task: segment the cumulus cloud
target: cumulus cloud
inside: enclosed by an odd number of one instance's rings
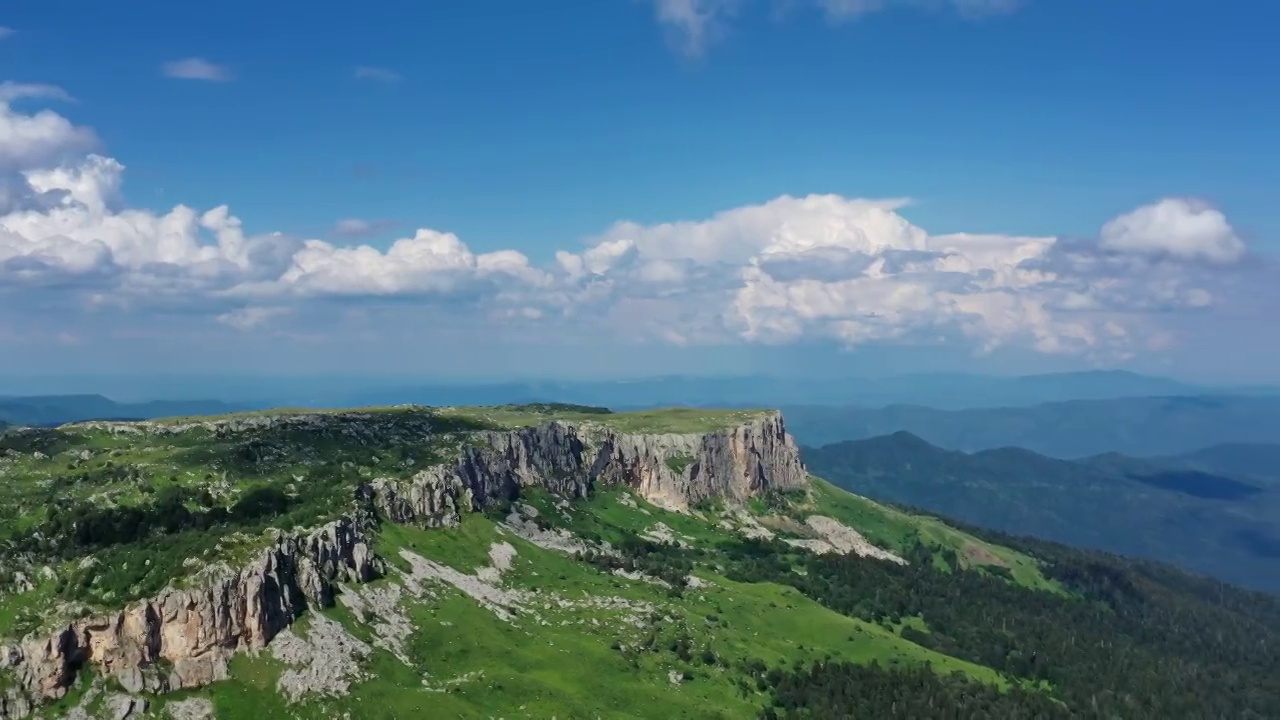
[[[27,113],[8,104],[21,99],[56,98],[59,93],[36,86],[0,86],[0,116],[0,325],[11,324],[32,306],[59,313],[67,321],[109,308],[120,323],[162,312],[249,332],[274,332],[304,318],[338,312],[354,323],[392,305],[484,334],[515,332],[523,336],[597,338],[673,344],[782,343],[822,339],[853,347],[868,344],[957,342],[983,352],[1004,347],[1112,358],[1169,346],[1164,320],[1173,314],[1210,312],[1230,290],[1246,248],[1221,212],[1200,202],[1174,198],[1155,201],[1102,224],[1096,238],[1072,239],[968,233],[932,234],[906,219],[907,199],[857,199],[833,195],[787,196],[721,212],[708,218],[647,225],[620,221],[576,249],[559,251],[550,265],[538,265],[516,249],[476,252],[453,233],[423,227],[383,247],[356,241],[378,222],[353,218],[339,222],[328,240],[252,232],[225,205],[205,210],[179,205],[161,213],[127,207],[121,199],[125,165],[96,151],[94,133],[47,109]],[[1266,263],[1248,263],[1255,275]]]
[[[393,83],[400,80],[402,76],[398,73],[392,70],[385,68],[373,66],[359,66],[354,69],[353,74],[356,79],[360,79],[369,80],[382,83]]]
[[[1117,217],[1102,227],[1101,242],[1103,247],[1114,251],[1158,255],[1165,255],[1192,260],[1198,259],[1221,264],[1233,263],[1241,259],[1245,251],[1245,244],[1237,235],[1222,212],[1200,201],[1181,198],[1168,198]]]
[[[224,82],[232,80],[232,73],[226,66],[220,65],[199,57],[192,57],[183,59],[166,62],[162,65],[162,73],[167,77],[178,79]]]
[[[48,110],[41,110],[34,113],[21,112],[11,107],[14,102],[36,100],[71,101],[71,97],[62,89],[52,85],[0,82],[0,183],[4,183],[6,174],[13,181],[12,173],[30,168],[56,166],[60,162],[92,148],[98,143],[92,130],[75,126],[64,117]]]

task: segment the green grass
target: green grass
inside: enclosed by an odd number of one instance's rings
[[[665,463],[670,470],[677,474],[682,474],[695,459],[689,455],[679,455],[667,459]]]
[[[748,673],[747,666],[788,667],[815,659],[922,664],[1004,688],[1007,682],[992,670],[924,648],[901,636],[904,627],[927,630],[917,617],[889,627],[841,615],[785,584],[736,582],[727,578],[743,536],[718,525],[720,503],[707,503],[692,515],[665,511],[618,487],[607,487],[572,503],[532,489],[520,499],[538,509],[541,522],[590,540],[627,548],[662,522],[687,548],[657,552],[663,576],[678,586],[687,566],[706,585],[677,589],[609,573],[597,564],[534,546],[501,528],[502,512],[465,514],[459,527],[432,529],[383,524],[374,548],[393,567],[387,583],[408,566],[399,553],[413,552],[469,574],[489,565],[491,544],[509,542],[518,552],[502,583],[525,598],[526,611],[509,623],[455,589],[444,586],[402,607],[415,628],[403,647],[410,664],[379,648],[365,661],[366,676],[343,698],[315,698],[290,706],[275,687],[283,668],[268,653],[235,655],[231,681],[156,699],[157,713],[169,702],[196,695],[211,699],[220,718],[263,717],[334,718],[500,717],[751,718],[767,700]],[[271,517],[241,516],[204,529],[184,528],[48,559],[59,579],[42,581],[29,593],[0,597],[0,637],[19,635],[39,622],[50,604],[70,596],[106,609],[156,592],[167,582],[185,582],[187,558],[243,564],[264,542],[266,526],[293,528],[315,524],[347,509],[355,485],[373,476],[407,477],[428,463],[448,458],[478,430],[534,425],[556,419],[625,432],[702,433],[759,418],[762,411],[722,411],[682,408],[626,413],[579,407],[537,405],[482,408],[374,408],[357,411],[298,411],[336,418],[308,431],[288,426],[217,434],[206,428],[122,435],[86,425],[1,439],[19,454],[3,459],[9,502],[0,509],[0,541],[19,541],[34,528],[63,527],[45,508],[78,506],[107,514],[113,507],[159,508],[174,489],[218,491],[214,503],[229,508],[255,488],[283,488],[291,503]],[[932,518],[907,514],[846,493],[815,478],[811,492],[753,499],[750,510],[781,527],[814,513],[833,516],[887,549],[902,551],[917,541],[958,554],[966,567],[996,566],[1022,585],[1051,587],[1030,557],[978,540]],[[368,643],[376,637],[375,630],[342,606],[320,610]],[[180,494],[178,511],[205,512],[208,500]],[[666,461],[672,472],[684,472],[693,458],[676,456]],[[441,687],[451,678],[467,678],[435,693],[423,684]],[[78,566],[88,553],[100,561],[93,567]],[[352,419],[360,422],[355,438],[344,430]],[[189,418],[158,422],[171,428]]]
[[[471,514],[466,517],[466,522],[455,527],[426,529],[389,523],[385,524],[380,531],[378,547],[380,554],[391,562],[406,568],[394,551],[404,548],[464,572],[473,572],[478,567],[488,566],[490,561],[488,553],[490,543],[496,540],[495,522],[482,514]]]
[[[406,549],[468,573],[487,563],[490,544],[507,541],[518,550],[511,570],[503,577],[506,588],[530,592],[532,610],[509,624],[452,588],[440,588],[433,597],[403,606],[416,629],[405,646],[408,666],[386,651],[375,650],[363,669],[370,675],[343,698],[315,698],[300,705],[286,705],[274,688],[281,668],[267,656],[236,656],[232,680],[204,690],[215,702],[220,718],[270,716],[392,718],[440,717],[571,718],[751,718],[767,700],[744,675],[746,663],[757,660],[772,668],[827,657],[859,662],[930,664],[941,672],[955,672],[1005,688],[1006,682],[991,670],[933,652],[901,638],[896,631],[837,614],[784,585],[736,583],[705,569],[696,573],[710,584],[677,597],[660,587],[607,574],[593,566],[504,533],[492,519],[472,513],[457,528],[430,530],[385,526],[378,536],[377,550],[388,558]],[[683,515],[684,523],[649,506],[650,516],[622,503],[617,492],[574,504],[568,512],[580,526],[596,528],[622,521],[626,529],[644,528],[658,520],[682,527],[703,542],[724,541],[719,529]],[[640,610],[630,611],[587,606],[542,608],[537,599],[553,596],[575,601],[591,598],[620,598]],[[373,631],[340,606],[324,612],[367,641]],[[688,658],[671,648],[687,638]],[[688,679],[676,686],[668,677],[673,671]],[[628,623],[628,616],[645,618],[639,628]],[[451,689],[435,693],[423,686],[427,685]]]
[[[844,491],[824,480],[811,477],[813,512],[828,515],[856,529],[874,544],[899,553],[904,552],[918,540],[928,546],[954,551],[963,567],[988,567],[1005,568],[1014,581],[1024,586],[1054,592],[1064,592],[1059,585],[1045,577],[1037,560],[1025,554],[981,540],[949,526],[937,518],[911,514]],[[997,574],[1004,575],[1004,571],[996,570]],[[942,562],[935,555],[935,562]]]
[[[623,432],[646,433],[678,433],[682,434],[708,432],[754,420],[771,411],[761,410],[727,410],[679,407],[617,413],[598,408],[550,403],[522,405],[432,407],[414,405],[329,409],[283,408],[235,413],[226,415],[177,417],[147,421],[156,426],[173,426],[196,423],[209,423],[276,416],[303,416],[308,415],[347,416],[373,415],[454,418],[475,421],[499,430],[531,426],[554,420],[569,422],[599,424]]]
[[[769,411],[759,410],[724,410],[693,408],[671,408],[603,414],[596,412],[548,409],[543,406],[497,406],[493,407],[466,407],[440,408],[441,415],[462,417],[510,428],[533,426],[553,420],[600,425],[623,433],[687,434],[704,433],[735,426],[758,419]]]

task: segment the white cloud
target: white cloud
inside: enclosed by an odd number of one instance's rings
[[[1237,235],[1222,212],[1200,201],[1181,198],[1168,198],[1117,217],[1102,228],[1101,245],[1105,248],[1122,252],[1172,256],[1185,259],[1201,259],[1216,263],[1232,263],[1241,259],[1245,251],[1245,244]]]
[[[774,18],[779,20],[797,9],[811,9],[820,13],[831,23],[838,24],[893,9],[944,10],[952,12],[967,20],[976,20],[1013,13],[1025,4],[1024,0],[773,0]],[[656,19],[670,34],[674,44],[682,53],[692,56],[701,55],[713,43],[726,33],[730,23],[744,5],[741,0],[653,0]]]
[[[43,84],[16,83],[11,81],[0,82],[0,103],[10,103],[17,100],[29,98],[58,100],[71,103],[74,99],[64,90],[58,86]]]
[[[40,99],[70,101],[70,96],[60,88],[49,85],[0,82],[0,173],[55,164],[69,153],[77,153],[93,148],[97,141],[93,132],[86,128],[78,128],[65,118],[51,111],[43,110],[32,114],[20,112],[12,108],[11,104],[19,100]]]
[[[413,237],[397,240],[385,252],[369,246],[336,246],[320,240],[308,240],[293,254],[289,267],[273,281],[244,287],[245,292],[257,296],[297,295],[306,296],[343,296],[450,295],[474,292],[477,282],[500,276],[512,281],[540,279],[523,254],[513,251],[505,251],[476,255],[453,234],[420,228]]]
[[[385,247],[351,242],[378,222],[347,218],[334,228],[335,241],[250,233],[225,205],[204,211],[181,205],[160,213],[125,207],[120,193],[125,167],[115,159],[88,152],[94,134],[47,110],[26,115],[0,102],[0,162],[13,180],[0,193],[0,327],[19,319],[27,306],[57,307],[67,321],[110,307],[119,323],[164,311],[249,332],[298,322],[336,311],[360,309],[353,317],[373,317],[389,303],[495,338],[512,331],[529,336],[678,344],[779,343],[821,339],[852,346],[881,343],[934,343],[941,337],[985,351],[1008,346],[1113,358],[1169,344],[1162,320],[1177,312],[1213,312],[1245,248],[1219,210],[1179,198],[1157,201],[1107,222],[1094,241],[968,233],[933,235],[904,218],[905,199],[853,199],[832,195],[788,196],[724,211],[703,220],[653,224],[618,222],[576,251],[562,250],[543,268],[515,249],[475,252],[455,234],[422,228]],[[4,86],[9,97],[54,97],[57,93]]]
[[[400,80],[403,77],[398,73],[392,70],[385,68],[373,66],[359,66],[354,69],[353,76],[358,79],[364,79],[384,83],[393,83]]]
[[[947,9],[955,12],[964,18],[974,20],[1013,13],[1022,7],[1024,0],[816,0],[816,4],[830,21],[854,20],[863,16],[896,8],[919,9]]]
[[[16,33],[15,29],[5,26],[0,26],[0,40],[10,37]]]
[[[162,65],[162,73],[168,77],[178,79],[196,80],[222,82],[230,81],[233,77],[231,71],[225,66],[216,64],[198,56],[167,62]]]
[[[670,31],[673,42],[680,51],[691,56],[700,55],[722,32],[724,24],[737,12],[739,0],[654,0],[657,20]]]

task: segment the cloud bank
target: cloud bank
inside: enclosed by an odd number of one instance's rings
[[[227,206],[200,209],[179,205],[162,212],[126,207],[121,197],[125,165],[101,153],[96,134],[49,109],[25,110],[34,101],[66,99],[65,93],[49,86],[0,84],[0,331],[34,317],[53,330],[88,321],[123,332],[159,332],[157,318],[181,314],[184,328],[224,328],[246,333],[294,332],[296,319],[319,310],[378,332],[378,316],[389,308],[427,318],[447,318],[468,332],[516,339],[527,336],[683,345],[780,344],[821,340],[845,345],[958,343],[979,352],[1008,347],[1048,354],[1117,359],[1170,347],[1169,318],[1186,313],[1211,313],[1235,281],[1260,267],[1221,211],[1193,198],[1163,198],[1100,224],[1096,238],[1073,239],[974,233],[932,234],[903,217],[904,199],[859,199],[834,195],[784,196],[699,219],[652,225],[618,222],[587,242],[558,252],[553,262],[538,265],[516,248],[478,254],[453,233],[422,227],[383,247],[357,242],[375,223],[352,219],[340,222],[328,240],[249,231]],[[0,332],[0,344],[13,341],[13,333]]]

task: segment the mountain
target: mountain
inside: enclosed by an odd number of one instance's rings
[[[600,408],[541,404],[474,408],[398,407],[326,412],[274,411],[206,418],[87,423],[6,431],[0,442],[0,717],[219,718],[615,717],[620,718],[1139,718],[1276,717],[1280,703],[1280,599],[1142,561],[1002,535],[870,501],[809,475],[781,415],[769,411],[674,409],[619,414]],[[911,463],[925,447],[902,436],[891,454]]]
[[[360,404],[389,404],[409,401],[440,405],[554,401],[617,407],[665,406],[674,404],[698,406],[760,406],[845,403],[871,407],[893,404],[919,404],[943,408],[959,408],[1022,405],[1062,400],[1164,395],[1198,395],[1214,391],[1210,388],[1122,371],[1095,371],[1007,377],[960,374],[921,374],[873,378],[784,378],[761,376],[713,378],[672,376],[624,381],[584,382],[520,382],[493,384],[409,385],[362,391],[337,399],[341,402]]]
[[[896,405],[883,408],[802,406],[783,409],[797,438],[805,445],[818,446],[849,440],[859,440],[906,431],[942,448],[971,452],[1006,447],[1023,447],[1052,457],[1077,458],[1112,452],[1144,457],[1178,455],[1216,444],[1280,444],[1280,397],[1205,396],[1201,397],[1150,397],[1101,400],[1078,400],[1021,407],[983,408],[950,411],[927,407]]]
[[[1204,448],[1184,454],[1157,459],[1158,462],[1169,465],[1183,466],[1208,472],[1262,479],[1280,479],[1280,444],[1263,444],[1229,443]]]
[[[892,435],[804,450],[804,457],[812,471],[851,491],[886,501],[942,512],[965,522],[1020,535],[1032,535],[1073,545],[1166,561],[1232,582],[1280,592],[1280,483],[1242,480],[1173,463],[1140,460],[1111,453],[1078,461],[1059,460],[1018,448],[1002,448],[969,454],[941,449],[910,433],[899,432]]]
[[[0,392],[63,393],[87,389],[120,398],[218,397],[244,409],[273,407],[336,407],[416,403],[436,406],[555,402],[622,408],[673,406],[744,407],[814,405],[853,405],[872,408],[896,404],[919,405],[943,409],[984,408],[1031,405],[1048,402],[1158,396],[1253,395],[1280,396],[1280,388],[1212,386],[1122,371],[1092,371],[1018,376],[998,376],[958,373],[933,373],[869,377],[833,377],[808,374],[725,376],[658,376],[625,380],[533,379],[492,382],[445,382],[406,378],[346,376],[287,377],[160,376],[126,377],[61,377],[54,379],[0,378]]]
[[[169,401],[153,401],[141,403],[118,403],[100,395],[52,395],[48,396],[0,396],[0,425],[52,425],[96,419],[145,419],[170,416],[220,414],[243,408],[216,400]]]

